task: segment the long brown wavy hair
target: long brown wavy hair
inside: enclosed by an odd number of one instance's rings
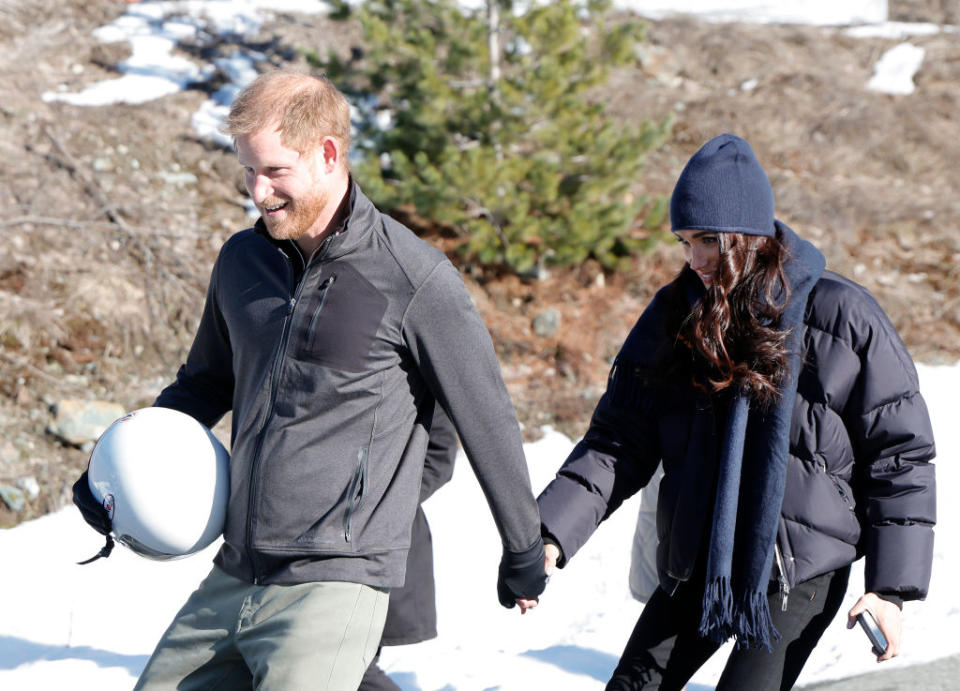
[[[789,290],[783,271],[788,252],[776,238],[735,233],[719,233],[720,259],[714,279],[703,297],[681,323],[676,344],[680,350],[686,350],[692,362],[693,386],[711,393],[732,389],[750,393],[755,400],[764,405],[771,403],[779,396],[780,387],[787,370],[788,354],[786,346],[787,330],[779,328],[780,317],[789,297]],[[687,264],[683,271],[691,271]]]

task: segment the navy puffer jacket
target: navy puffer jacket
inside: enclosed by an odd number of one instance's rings
[[[788,467],[777,544],[782,569],[790,587],[866,556],[865,590],[898,595],[905,600],[925,598],[930,580],[935,512],[934,440],[912,359],[883,311],[865,288],[832,272],[824,272],[809,297],[802,329],[803,359],[791,425]],[[658,566],[660,585],[669,593],[690,576],[696,560],[705,548],[715,485],[715,468],[703,468],[702,458],[712,457],[718,423],[717,401],[688,387],[646,387],[640,377],[625,376],[624,370],[648,368],[669,340],[670,315],[698,279],[688,272],[661,290],[635,326],[616,361],[607,390],[598,405],[588,432],[538,499],[545,536],[561,546],[563,567],[607,516],[647,482],[661,460],[665,471],[658,500]]]

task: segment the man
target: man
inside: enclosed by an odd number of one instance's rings
[[[174,619],[148,663],[136,688],[356,689],[378,646],[390,590],[402,585],[430,425],[436,403],[449,412],[490,506],[504,546],[497,596],[509,608],[518,597],[537,598],[545,583],[539,517],[523,455],[520,433],[490,339],[455,268],[443,255],[374,207],[351,178],[348,167],[349,109],[345,98],[325,79],[277,70],[261,76],[238,94],[224,129],[233,136],[248,192],[262,215],[254,227],[235,234],[224,245],[214,266],[201,322],[185,364],[154,404],[184,411],[210,427],[232,410],[231,491],[222,545],[213,570]]]

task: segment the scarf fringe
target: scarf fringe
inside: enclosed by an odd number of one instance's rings
[[[732,635],[731,624],[733,617],[733,596],[728,577],[718,577],[706,583],[703,599],[701,620],[699,626],[699,633],[701,637],[708,638],[717,643],[722,643]]]
[[[763,647],[772,652],[772,643],[780,640],[781,636],[773,625],[766,593],[762,591],[753,591],[746,594],[734,605],[732,592],[728,578],[720,576],[707,584],[704,593],[701,621],[699,625],[699,635],[721,645],[731,637],[736,637],[736,645],[738,649]]]
[[[742,602],[736,607],[734,619],[734,626],[737,638],[736,647],[739,649],[764,647],[772,653],[772,643],[780,640],[781,636],[773,625],[766,593],[762,591],[754,591],[745,595]]]

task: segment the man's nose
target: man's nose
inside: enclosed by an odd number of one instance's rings
[[[254,202],[259,203],[268,198],[272,193],[272,188],[268,177],[263,175],[257,175],[254,179],[250,188],[249,192]]]

